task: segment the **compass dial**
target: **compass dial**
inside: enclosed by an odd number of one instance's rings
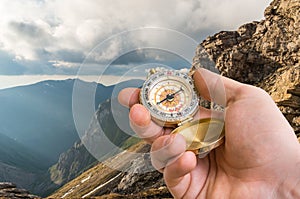
[[[157,72],[149,76],[145,82],[141,90],[140,99],[142,104],[147,108],[148,108],[154,121],[156,121],[160,123],[164,123],[164,126],[173,126],[193,116],[198,109],[198,103],[199,101],[198,96],[195,90],[192,78],[187,74],[182,72],[169,70],[170,71],[165,71]]]

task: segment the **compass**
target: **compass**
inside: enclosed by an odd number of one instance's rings
[[[199,99],[194,87],[193,80],[188,74],[173,70],[167,70],[158,72],[153,70],[152,69],[150,77],[144,82],[144,85],[141,91],[140,100],[143,105],[149,110],[152,116],[152,119],[161,125],[169,127],[173,127],[190,119],[196,113],[198,109]]]
[[[185,137],[187,144],[187,150],[193,151],[201,157],[205,156],[210,151],[223,143],[224,133],[224,122],[220,120],[211,118],[199,120],[194,120],[195,115],[199,109],[199,96],[195,88],[193,78],[187,73],[176,70],[167,70],[159,68],[160,69],[151,69],[149,74],[140,91],[140,101],[149,111],[153,121],[162,126],[175,128],[172,133],[177,133],[181,134]]]

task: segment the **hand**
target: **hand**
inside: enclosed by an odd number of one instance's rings
[[[300,150],[298,141],[292,129],[271,98],[266,92],[258,88],[240,83],[213,73],[204,69],[198,69],[194,75],[195,84],[201,96],[225,106],[225,143],[214,150],[205,158],[200,159],[191,152],[185,150],[186,144],[184,138],[180,135],[169,135],[172,129],[168,128],[162,128],[152,121],[149,113],[142,105],[138,104],[139,89],[128,88],[120,92],[119,101],[124,105],[131,107],[129,116],[133,130],[141,137],[152,144],[151,153],[152,162],[155,168],[163,172],[165,181],[174,198],[292,198],[299,194],[300,178]],[[201,108],[196,117],[204,118],[219,115],[207,109]]]

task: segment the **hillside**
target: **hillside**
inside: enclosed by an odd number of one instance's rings
[[[61,153],[69,148],[73,143],[79,139],[74,124],[72,112],[72,94],[74,82],[75,80],[70,79],[68,80],[55,81],[51,80],[37,83],[36,84],[0,90],[0,108],[1,106],[0,119],[1,123],[0,130],[1,133],[17,141],[26,147],[39,153],[49,160],[47,162],[49,166],[55,162]],[[100,84],[97,86],[96,105],[110,97],[113,87],[106,87]],[[93,83],[88,83],[82,82],[83,89],[89,89]]]
[[[39,190],[41,182],[45,183],[51,187],[51,178],[47,175],[48,168],[57,161],[60,154],[70,148],[79,137],[76,131],[73,119],[72,110],[72,95],[74,80],[50,81],[45,81],[30,85],[0,90],[0,108],[1,106],[0,119],[1,123],[0,128],[0,182],[12,182],[21,188],[25,188],[36,193],[41,193]],[[93,86],[96,90],[95,99],[95,103],[99,104],[111,96],[113,86],[107,87],[99,84],[80,81],[82,89],[88,89]]]
[[[265,19],[259,22],[254,22],[243,25],[236,31],[223,31],[212,36],[203,41],[196,50],[196,54],[193,61],[193,65],[199,65],[206,68],[202,60],[212,59],[215,63],[221,74],[245,83],[256,85],[266,90],[273,98],[294,129],[296,133],[299,133],[300,127],[300,61],[300,39],[299,35],[300,29],[300,2],[291,0],[274,0],[271,4],[265,11]],[[145,162],[150,160],[146,155],[142,157],[131,156],[126,153],[120,153],[113,158],[107,159],[104,163],[100,163],[64,186],[48,198],[55,198],[59,197],[68,198],[76,197],[95,198],[165,198],[170,197],[163,183],[161,175],[155,171],[147,172],[141,175],[138,171],[147,170],[149,165]],[[130,149],[136,152],[145,151],[146,153],[149,149],[146,144],[141,143]],[[104,165],[116,165],[115,171]],[[208,58],[202,56],[208,54]]]
[[[41,171],[47,168],[47,166],[45,163],[45,159],[41,156],[39,154],[35,153],[14,140],[0,133],[0,162],[8,165],[12,165],[19,168],[24,170],[25,171]],[[1,176],[0,179],[2,179]]]
[[[98,160],[103,160],[117,153],[122,149],[127,148],[139,140],[135,138],[128,139],[130,136],[120,129],[115,121],[115,117],[122,117],[124,123],[129,124],[127,115],[128,109],[119,104],[116,99],[111,99],[100,104],[94,116],[91,121],[89,128],[86,131],[86,135],[82,141],[78,141],[68,150],[60,155],[58,162],[49,169],[47,174],[41,179],[36,184],[34,193],[45,196],[76,177],[84,171],[90,168],[98,163]],[[107,145],[107,139],[114,144],[112,145]],[[111,109],[112,105],[114,106],[114,116]],[[93,151],[96,146],[97,148],[97,152]],[[95,137],[101,137],[96,140]]]
[[[47,196],[58,188],[76,177],[84,171],[90,168],[96,164],[98,160],[102,160],[115,154],[118,152],[118,148],[124,144],[128,147],[135,139],[131,139],[130,143],[125,142],[129,136],[123,130],[119,128],[119,124],[116,123],[116,117],[120,118],[126,127],[128,129],[130,129],[128,119],[128,109],[120,105],[115,98],[112,99],[108,99],[101,103],[99,105],[95,113],[89,121],[89,125],[85,132],[85,134],[82,139],[75,142],[69,149],[62,153],[60,155],[57,162],[49,168],[47,172],[46,172],[37,179],[30,190],[41,196]],[[131,80],[129,81],[121,82],[114,87],[114,92],[118,93],[123,87],[134,86],[141,84],[141,80]],[[115,95],[111,93],[102,93],[106,90],[97,89],[96,97],[100,95],[104,96]],[[114,143],[110,145],[106,143]],[[134,134],[131,132],[127,132],[128,133]]]
[[[106,195],[107,198],[125,197],[126,198],[140,198],[144,196],[151,196],[155,198],[165,197],[166,198],[171,197],[163,184],[162,175],[156,171],[151,167],[149,156],[145,154],[149,149],[149,145],[145,144],[144,142],[140,142],[127,150],[117,155],[112,157],[90,169],[75,179],[68,183],[58,191],[49,197],[47,198],[87,198]],[[151,172],[144,173],[143,170],[150,170]],[[110,192],[116,193],[114,195]],[[130,153],[131,151],[136,153]]]
[[[22,188],[30,189],[32,183],[34,183],[42,172],[47,169],[47,165],[45,160],[43,157],[27,148],[22,145],[14,140],[0,133],[0,180],[9,182],[18,183],[18,186]]]

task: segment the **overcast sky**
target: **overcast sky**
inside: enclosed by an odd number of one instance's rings
[[[168,34],[177,31],[184,34],[191,39],[199,43],[206,37],[222,30],[234,30],[244,23],[262,19],[264,10],[269,4],[271,0],[1,0],[0,9],[0,75],[51,75],[55,74],[74,75],[77,71],[87,56],[95,58],[90,63],[90,73],[93,74],[93,67],[99,68],[104,63],[113,61],[116,67],[109,71],[119,70],[133,64],[159,61],[169,63],[176,59],[166,53],[160,53],[142,49],[154,41],[167,44],[184,43],[184,39],[180,41],[176,40],[176,35]],[[158,34],[152,34],[150,39],[143,34],[133,34],[128,37],[120,37],[116,39],[114,35],[137,29],[141,30],[145,27],[158,28],[162,30],[166,29],[166,35]],[[91,52],[96,46],[111,39],[104,47],[103,51],[96,58]],[[116,61],[115,57],[122,56],[122,49],[139,49],[124,58]]]

